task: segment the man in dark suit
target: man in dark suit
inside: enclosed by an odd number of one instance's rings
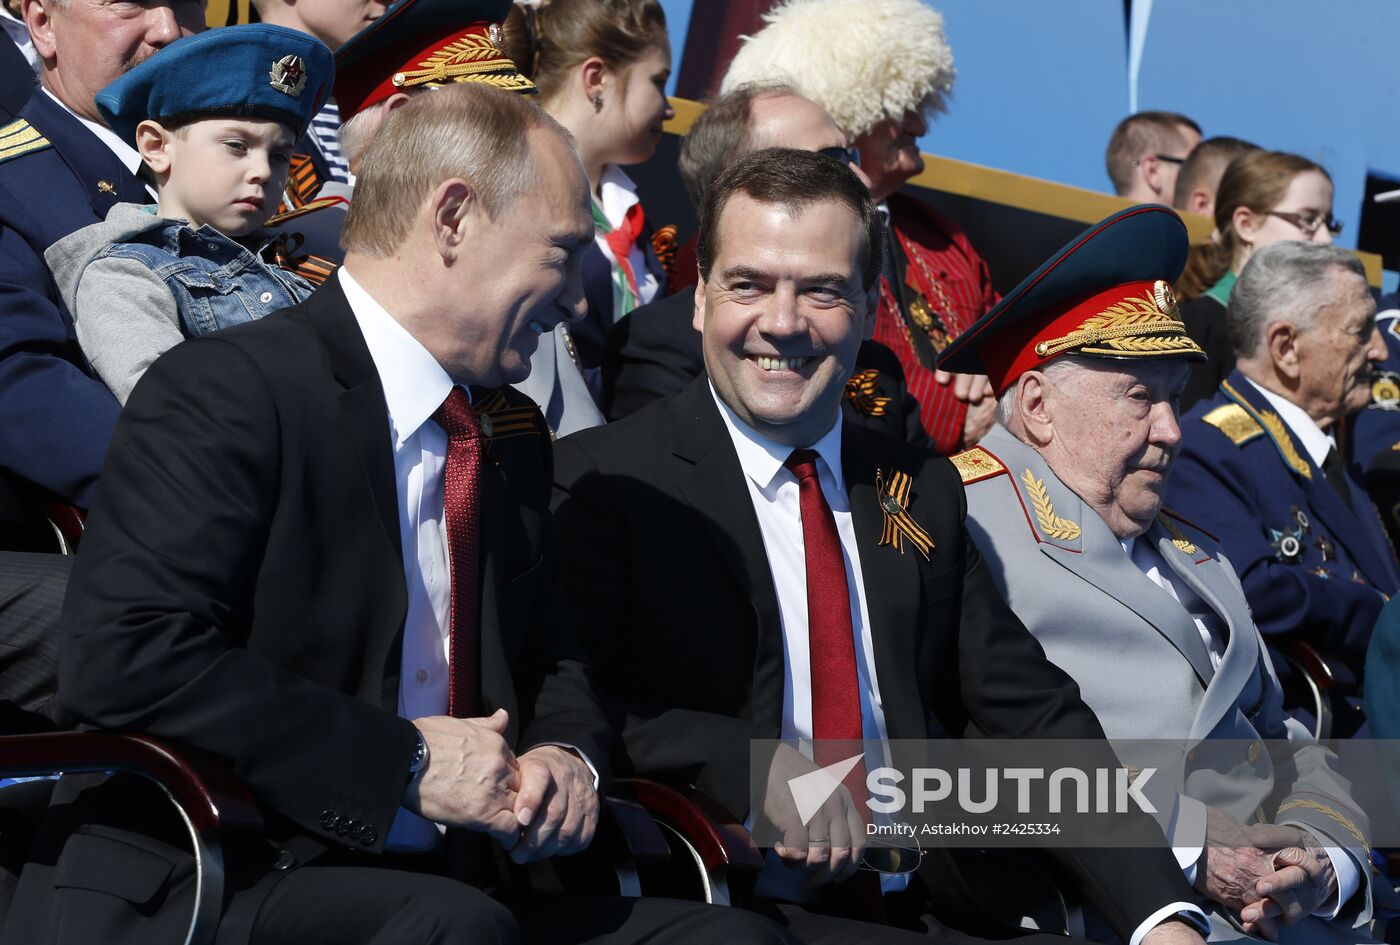
[[[855,153],[826,110],[780,83],[741,87],[721,97],[702,114],[687,134],[680,158],[681,177],[698,211],[708,189],[725,168],[748,152],[767,147],[787,147],[820,152],[846,161]],[[678,257],[678,264],[689,268],[678,280],[683,288],[672,295],[640,307],[610,328],[602,366],[602,408],[610,421],[628,415],[656,399],[683,391],[704,369],[699,330],[695,322],[695,263],[692,239]],[[902,368],[893,352],[871,339],[862,344],[845,405],[846,419],[879,428],[923,447],[930,443],[919,419],[919,404],[909,395]]]
[[[103,126],[93,96],[132,64],[149,57],[170,42],[203,28],[203,5],[195,0],[157,0],[140,6],[135,15],[116,5],[27,0],[24,19],[40,59],[42,88],[35,90],[14,121],[0,129],[0,467],[85,509],[89,504],[119,406],[108,390],[89,371],[42,254],[52,243],[79,228],[101,220],[117,201],[149,202],[150,194],[135,174],[140,156]]]
[[[1069,678],[1057,669],[1002,601],[965,528],[961,481],[951,464],[903,442],[843,421],[838,406],[860,342],[874,330],[882,222],[864,187],[847,167],[809,152],[773,148],[742,157],[716,182],[706,199],[698,248],[706,375],[678,394],[618,422],[562,439],[556,446],[555,502],[565,582],[605,705],[622,731],[619,771],[696,785],[741,819],[750,815],[750,742],[754,739],[925,739],[944,734],[1102,740],[1102,732]],[[1059,850],[1059,860],[1126,942],[1201,942],[1189,892],[1172,857],[1163,849]],[[764,808],[785,836],[777,855],[815,884],[839,884],[854,873],[864,840],[849,825],[852,800],[801,823]],[[965,941],[928,914],[946,860],[935,851],[906,888],[894,877],[871,890],[867,872],[850,893],[867,901],[881,890],[887,915],[936,939]],[[905,930],[820,916],[798,905],[774,907],[800,939],[886,942],[923,941]],[[785,867],[774,862],[758,882],[781,898]]]
[[[521,921],[489,894],[494,846],[519,863],[576,851],[591,841],[611,740],[560,606],[548,508],[550,448],[538,411],[503,386],[525,374],[535,338],[571,313],[581,298],[577,257],[592,235],[585,178],[563,131],[539,110],[500,90],[461,86],[419,98],[396,113],[368,152],[345,233],[345,267],[307,302],[241,330],[178,346],[149,370],[120,418],[65,608],[60,693],[65,708],[84,726],[142,732],[231,763],[266,815],[268,832],[225,850],[231,897],[220,931],[223,940],[262,942],[571,942],[611,934],[609,941],[781,941],[776,931],[694,904],[614,899],[526,910]],[[189,915],[181,905],[191,858],[167,841],[151,808],[124,802],[131,785],[116,777],[59,787],[47,847],[26,868],[5,933],[16,941],[155,941]],[[411,153],[420,175],[407,181],[395,173]],[[439,876],[445,860],[474,886]]]

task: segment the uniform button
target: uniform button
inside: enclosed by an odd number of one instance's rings
[[[322,828],[329,831],[334,829],[338,817],[334,811],[327,809],[322,812],[320,816],[320,824]]]
[[[273,298],[273,294],[270,292],[262,292],[259,298],[261,302],[265,304],[271,302]]]
[[[359,842],[365,846],[371,846],[377,841],[377,831],[372,826],[366,825],[363,829],[359,838]]]
[[[428,671],[421,669],[417,671],[415,678],[420,685],[426,684],[428,680]]]
[[[348,830],[349,822],[347,818],[343,817],[337,817],[333,830],[337,835],[344,836]]]
[[[1247,761],[1252,765],[1258,761],[1262,752],[1262,744],[1258,741],[1254,741],[1250,745],[1247,751]]]
[[[352,841],[358,841],[364,828],[359,822],[352,820],[347,828],[346,837]]]
[[[296,864],[295,857],[290,851],[282,850],[278,855],[272,866],[273,870],[283,871],[289,869]]]

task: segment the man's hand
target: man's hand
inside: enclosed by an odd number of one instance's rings
[[[516,798],[515,815],[521,831],[519,841],[510,854],[517,864],[578,852],[589,844],[596,828],[599,814],[599,801],[592,771],[576,753],[558,746],[539,746],[518,757],[520,784]]]
[[[951,386],[954,397],[967,406],[960,442],[960,449],[967,449],[977,444],[991,428],[995,421],[996,409],[996,399],[994,391],[987,377],[983,375],[955,374],[943,371],[935,371],[935,381],[944,386]]]
[[[1315,912],[1339,892],[1333,865],[1323,846],[1311,835],[1297,828],[1260,824],[1249,828],[1250,834],[1259,848],[1269,853],[1275,871],[1261,878],[1256,885],[1257,901],[1246,905],[1240,913],[1244,930],[1272,940],[1277,937],[1277,919],[1291,926]]]
[[[1208,809],[1205,846],[1197,870],[1194,887],[1206,897],[1232,911],[1238,913],[1247,906],[1258,901],[1257,883],[1276,871],[1269,854],[1257,848],[1249,829],[1221,810],[1213,807]]]
[[[818,766],[786,744],[778,746],[769,772],[764,809],[764,814],[782,834],[782,841],[773,848],[785,865],[803,873],[809,886],[845,880],[852,876],[860,864],[865,845],[865,823],[845,786],[838,787],[804,826],[797,811],[788,782],[792,779],[816,770]]]
[[[1169,919],[1150,929],[1141,941],[1141,945],[1204,945],[1205,940],[1194,926],[1179,919]]]
[[[503,709],[486,718],[459,719],[448,717],[426,717],[412,721],[428,744],[428,763],[407,786],[403,799],[404,806],[428,820],[445,825],[488,833],[507,849],[514,847],[520,828],[514,811],[520,780],[516,759],[503,737],[509,718]]]

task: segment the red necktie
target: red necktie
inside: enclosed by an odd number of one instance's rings
[[[447,434],[448,442],[443,488],[450,571],[449,687],[448,714],[458,718],[476,716],[479,710],[479,565],[481,426],[465,392],[455,385],[443,404],[432,416]]]
[[[841,544],[834,517],[822,491],[813,450],[796,449],[784,464],[798,479],[806,574],[812,727],[815,763],[824,767],[850,756],[862,739],[862,715],[849,591]],[[877,875],[863,871],[847,882],[824,889],[824,900],[839,913],[879,923],[885,920]],[[868,821],[865,763],[856,764],[843,781],[863,818]]]
[[[634,203],[625,213],[622,223],[617,227],[606,234],[605,239],[618,265],[626,277],[634,299],[640,304],[639,284],[630,259],[630,253],[642,231],[644,224],[644,213],[640,203]]]

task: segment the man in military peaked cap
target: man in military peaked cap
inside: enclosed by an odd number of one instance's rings
[[[1173,210],[1152,205],[1130,208],[1090,228],[1053,256],[946,350],[940,364],[949,370],[986,372],[999,396],[999,422],[977,448],[953,456],[968,497],[968,525],[1003,596],[1057,665],[1072,675],[1111,739],[1227,740],[1241,747],[1226,769],[1244,768],[1246,777],[1215,777],[1209,761],[1191,761],[1162,811],[1174,828],[1169,837],[1185,875],[1215,908],[1213,941],[1234,927],[1300,942],[1363,939],[1371,914],[1365,816],[1355,809],[1346,784],[1331,768],[1332,757],[1283,714],[1279,684],[1233,568],[1212,536],[1161,506],[1181,443],[1176,406],[1192,361],[1203,355],[1184,327],[1170,286],[1183,268],[1188,246],[1185,226]],[[1255,823],[1261,806],[1273,823]]]

